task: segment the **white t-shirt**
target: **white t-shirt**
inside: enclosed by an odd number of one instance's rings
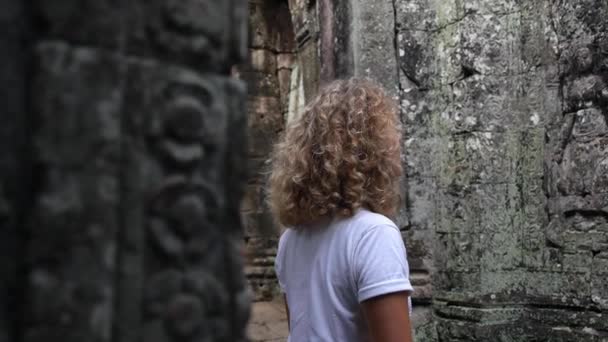
[[[409,278],[409,271],[404,244],[399,230],[391,220],[382,215],[365,210],[359,210],[353,217],[335,220],[296,230],[288,228],[281,237],[276,258],[275,267],[281,289],[286,294],[290,315],[290,342],[336,342],[340,341],[355,342],[368,340],[368,332],[360,307],[360,303],[370,298],[385,294],[402,291],[413,291]]]

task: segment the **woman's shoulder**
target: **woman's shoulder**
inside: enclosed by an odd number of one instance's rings
[[[278,246],[279,249],[284,245],[289,238],[289,237],[292,233],[292,228],[286,228],[282,230],[280,234]]]
[[[353,243],[369,236],[385,231],[395,231],[389,234],[399,233],[399,230],[394,222],[386,216],[368,210],[362,209],[351,217],[343,219],[339,222],[337,222],[339,226],[335,227],[338,234],[349,237],[346,239]]]
[[[365,230],[373,229],[377,227],[385,226],[392,227],[398,230],[396,224],[389,218],[381,214],[370,211],[366,209],[360,209],[354,216],[350,218],[350,224],[360,229]]]

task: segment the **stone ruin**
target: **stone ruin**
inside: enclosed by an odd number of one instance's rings
[[[0,135],[0,341],[243,341],[250,299],[242,273],[241,243],[244,239],[249,252],[247,274],[257,300],[275,296],[272,266],[278,231],[263,205],[264,164],[274,139],[319,86],[337,77],[364,76],[379,80],[399,102],[404,130],[403,206],[397,220],[407,244],[414,286],[414,319],[417,341],[608,341],[608,20],[608,3],[604,0],[478,0],[456,1],[406,0],[255,0],[234,0],[34,1],[0,0],[2,105]],[[249,143],[244,140],[248,107]],[[245,83],[249,84],[249,101],[245,101]]]
[[[247,243],[253,248],[247,275],[258,299],[269,299],[276,293],[272,264],[279,229],[272,222],[263,204],[260,186],[269,150],[257,146],[269,143],[293,114],[285,89],[308,99],[322,84],[333,79],[354,76],[370,77],[382,83],[399,101],[404,131],[404,156],[403,205],[398,221],[408,249],[413,285],[414,320],[417,341],[608,341],[608,20],[608,2],[600,0],[553,0],[531,1],[480,0],[462,1],[400,0],[381,1],[278,0],[250,1],[251,63],[257,74],[246,76],[250,90],[249,114],[250,122],[250,186],[244,211]],[[285,70],[294,70],[290,81]],[[291,66],[285,65],[287,51]]]

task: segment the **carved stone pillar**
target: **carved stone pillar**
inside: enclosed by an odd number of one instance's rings
[[[249,312],[249,296],[242,271],[239,205],[245,180],[245,84],[230,77],[230,69],[247,58],[247,1],[231,0],[139,0],[127,2],[88,0],[52,2],[37,0],[30,3],[38,29],[32,52],[33,69],[30,89],[33,156],[35,165],[34,202],[28,206],[27,277],[22,341],[228,341],[242,341]]]

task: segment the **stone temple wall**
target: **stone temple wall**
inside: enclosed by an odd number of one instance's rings
[[[288,121],[297,116],[307,97],[313,96],[319,85],[320,74],[319,45],[319,26],[316,6],[308,0],[249,0],[249,17],[250,33],[249,46],[250,56],[248,61],[239,68],[238,76],[247,82],[249,90],[248,105],[248,184],[241,211],[245,229],[245,239],[248,256],[246,271],[254,296],[254,300],[269,300],[279,294],[274,269],[274,259],[281,229],[272,218],[266,205],[264,189],[267,178],[268,162],[272,148]]]
[[[440,340],[603,341],[608,339],[606,275],[608,246],[606,161],[608,157],[607,130],[608,25],[604,18],[608,13],[606,1],[482,1],[454,2],[396,1],[395,5],[395,46],[399,69],[400,97],[404,123],[407,175],[407,213],[410,221],[405,236],[413,261],[421,260],[431,276],[432,293],[424,295],[430,299],[429,325],[418,330],[418,334],[437,336]]]
[[[295,35],[287,0],[249,0],[250,18],[249,61],[241,67],[240,76],[247,84],[249,89],[248,100],[248,182],[244,202],[241,209],[245,231],[245,238],[248,254],[248,262],[246,272],[256,300],[270,299],[277,294],[276,279],[274,271],[274,258],[278,241],[279,229],[273,220],[265,203],[264,187],[266,180],[267,162],[273,145],[284,128],[289,105],[290,94],[292,90],[292,75],[296,66]]]

